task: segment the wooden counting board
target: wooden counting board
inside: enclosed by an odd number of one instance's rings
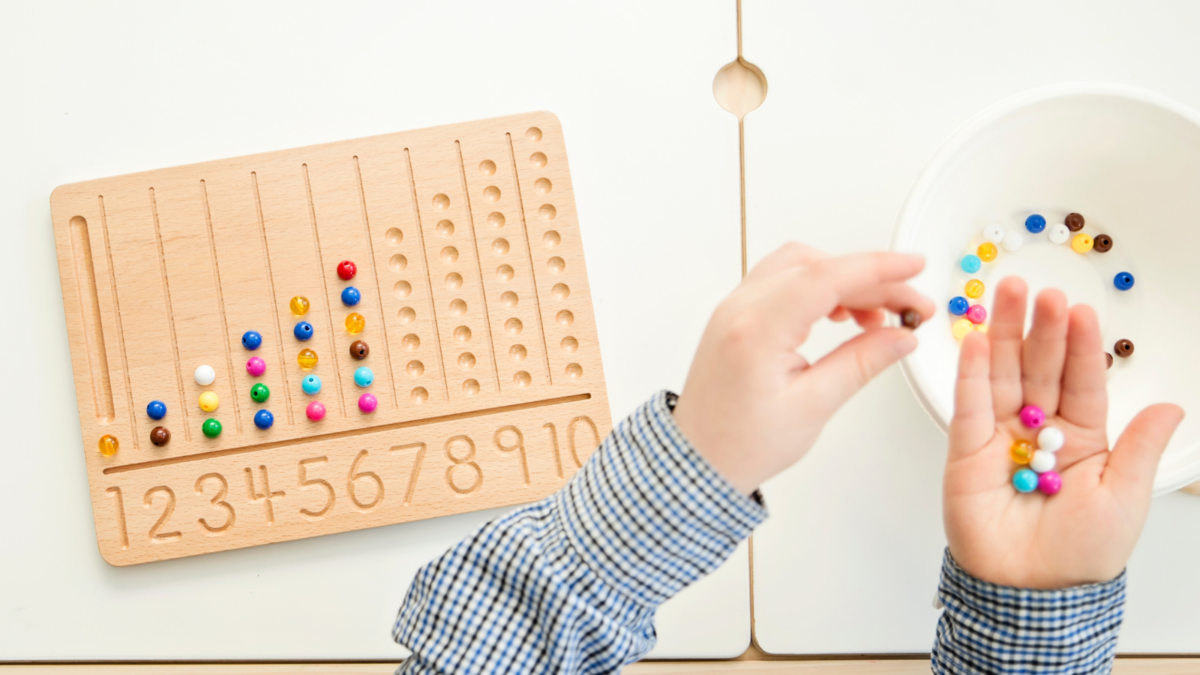
[[[564,485],[611,427],[606,392],[563,135],[556,116],[541,112],[346,141],[66,185],[54,190],[51,205],[99,551],[110,564],[127,565],[270,543],[536,500]],[[192,374],[200,364],[216,369],[215,382],[202,387]],[[363,332],[351,335],[343,322],[352,311],[366,318]],[[317,352],[317,366],[304,371],[296,358],[304,347]],[[357,306],[344,307],[340,292],[351,284],[362,292]],[[218,395],[220,407],[208,414],[197,405],[202,392]],[[300,381],[311,373],[323,380],[319,394],[305,394]],[[356,386],[353,372],[364,365],[375,373],[370,387]],[[105,457],[97,448],[105,434],[120,441],[117,453]],[[264,338],[256,351],[243,348],[241,335],[252,329]],[[311,340],[299,341],[292,328],[302,319],[315,327]],[[168,414],[157,422],[145,410],[152,399],[166,403]],[[335,270],[343,259],[356,263],[357,275],[345,282]],[[288,308],[293,296],[307,297],[312,307],[301,317]],[[274,414],[274,426],[260,430],[252,419],[261,408]],[[305,407],[316,399],[327,408],[323,420],[309,420]],[[245,364],[254,355],[266,361],[266,373],[253,378]],[[172,434],[165,446],[152,445],[149,433],[160,425]],[[369,343],[369,356],[357,361],[349,351],[355,339]],[[249,389],[260,381],[271,390],[266,402],[254,402]],[[359,397],[368,391],[378,399],[376,411],[360,412]],[[215,439],[200,431],[210,417],[224,426]]]

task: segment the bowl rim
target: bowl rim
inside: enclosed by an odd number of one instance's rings
[[[983,109],[955,129],[940,145],[916,176],[898,213],[889,244],[889,250],[901,251],[900,244],[914,231],[918,209],[923,206],[938,177],[966,146],[997,121],[1018,111],[1055,99],[1085,96],[1108,97],[1133,101],[1157,107],[1180,117],[1200,130],[1200,113],[1153,91],[1128,85],[1098,82],[1071,82],[1036,87],[1005,98]],[[944,434],[948,434],[952,410],[944,410],[924,392],[932,384],[914,365],[915,353],[901,360],[900,368],[906,382],[922,408]],[[1185,467],[1164,476],[1161,471],[1155,476],[1154,491],[1155,496],[1179,489],[1200,477],[1200,452],[1197,457]]]

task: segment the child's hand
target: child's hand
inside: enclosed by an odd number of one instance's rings
[[[916,337],[906,329],[883,327],[883,309],[899,312],[913,307],[927,320],[934,312],[934,303],[904,283],[924,267],[922,257],[895,253],[866,253],[833,258],[799,244],[787,244],[761,261],[714,313],[701,340],[674,415],[678,426],[703,456],[738,489],[749,494],[764,481],[799,460],[814,443],[824,425],[840,406],[871,379],[916,347]],[[810,366],[796,351],[808,336],[813,324],[825,317],[840,321],[853,317],[865,331]]]
[[[999,283],[989,333],[970,333],[962,343],[956,397],[944,483],[944,521],[951,554],[965,571],[987,582],[1027,588],[1054,589],[1112,579],[1123,570],[1144,525],[1159,457],[1185,413],[1169,403],[1150,406],[1133,419],[1110,453],[1106,433],[1107,404],[1106,359],[1097,318],[1090,306],[1067,307],[1064,294],[1051,289],[1038,294],[1029,337],[1023,339],[1027,289],[1022,279],[1008,278]],[[1057,453],[1057,471],[1062,475],[1062,491],[1052,496],[1017,493],[1010,480],[1017,466],[1008,454],[1014,439],[1035,441],[1037,430],[1025,428],[1017,416],[1020,408],[1031,403],[1046,412],[1046,425],[1058,427],[1065,433],[1065,445]]]

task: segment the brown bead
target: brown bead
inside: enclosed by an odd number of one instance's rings
[[[1133,354],[1135,348],[1133,343],[1127,339],[1122,339],[1115,342],[1114,351],[1117,357],[1126,358]]]
[[[1113,240],[1111,236],[1104,234],[1099,234],[1094,239],[1094,243],[1093,250],[1100,252],[1106,252],[1112,249],[1113,245]]]
[[[900,316],[902,325],[907,328],[914,330],[920,326],[922,322],[922,318],[919,312],[914,309],[905,309]]]
[[[1070,231],[1077,232],[1084,228],[1085,220],[1081,214],[1075,213],[1070,213],[1065,220],[1065,224]]]
[[[354,359],[359,360],[366,358],[368,356],[370,349],[366,342],[359,340],[355,340],[350,346],[350,354]]]
[[[158,446],[166,445],[169,441],[171,436],[169,430],[162,426],[158,426],[153,429],[150,434],[150,439],[153,445]]]
[[[1106,367],[1110,369],[1113,364],[1113,354],[1105,352],[1105,354],[1107,363]]]

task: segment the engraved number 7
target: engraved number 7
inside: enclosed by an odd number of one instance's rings
[[[389,449],[389,452],[402,452],[408,450],[416,449],[417,450],[411,470],[405,495],[403,505],[407,505],[411,503],[414,496],[418,478],[422,466],[423,458],[427,448],[426,443],[421,442],[407,444],[394,446]]]

